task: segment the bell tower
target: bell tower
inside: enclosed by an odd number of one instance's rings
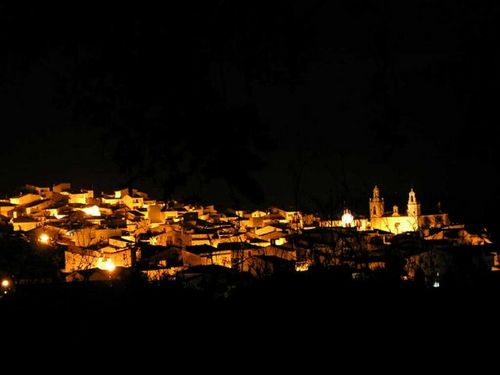
[[[370,210],[370,218],[378,218],[383,216],[384,214],[384,202],[383,198],[380,198],[380,192],[378,186],[375,186],[373,190],[373,195],[369,202]]]
[[[407,207],[407,215],[411,217],[416,217],[420,216],[421,212],[420,211],[420,203],[417,202],[415,191],[414,193],[413,187],[409,193],[409,195]]]

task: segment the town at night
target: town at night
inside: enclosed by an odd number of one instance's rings
[[[349,1],[289,0],[238,2],[207,0],[153,4],[4,3],[0,8],[0,300],[0,341],[30,343],[34,338],[74,344],[120,343],[131,348],[162,340],[195,356],[201,347],[240,348],[234,342],[250,340],[257,351],[275,339],[285,343],[287,334],[295,334],[296,349],[334,340],[343,329],[356,349],[371,337],[383,338],[392,327],[402,347],[420,337],[426,339],[426,349],[442,353],[441,338],[464,333],[467,325],[490,324],[488,330],[474,329],[494,336],[500,280],[500,138],[498,132],[499,40],[500,6],[494,2],[353,0]],[[210,345],[223,332],[231,333],[224,346]],[[319,333],[321,340],[301,339],[303,333]],[[322,362],[298,355],[294,362]]]
[[[405,205],[392,205],[392,210],[386,210],[385,201],[378,186],[374,187],[365,212],[353,212],[347,207],[326,217],[313,213],[275,207],[250,211],[233,208],[218,209],[213,205],[200,205],[158,200],[137,189],[123,188],[108,193],[73,187],[69,182],[49,186],[26,185],[18,194],[1,201],[3,250],[1,254],[3,273],[2,285],[4,296],[34,284],[81,283],[110,283],[129,280],[152,284],[165,283],[210,294],[210,298],[227,299],[233,294],[267,278],[288,277],[296,273],[321,271],[341,272],[344,278],[343,283],[354,284],[380,283],[388,287],[448,288],[479,285],[487,280],[500,266],[496,248],[485,231],[473,232],[462,223],[453,221],[438,205],[433,213],[423,213],[416,192],[411,188]]]

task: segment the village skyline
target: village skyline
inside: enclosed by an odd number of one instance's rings
[[[218,209],[213,205],[184,204],[178,201],[167,202],[149,197],[148,193],[128,188],[116,189],[112,192],[99,194],[89,189],[74,189],[70,183],[59,183],[51,186],[26,185],[23,190],[7,199],[0,200],[0,213],[4,229],[4,239],[19,237],[36,252],[45,249],[53,258],[52,266],[44,270],[49,280],[72,282],[104,281],[110,278],[123,278],[131,270],[138,272],[145,281],[184,282],[191,278],[205,277],[204,273],[235,273],[258,280],[282,273],[308,272],[317,268],[346,267],[351,270],[352,280],[367,280],[390,270],[386,260],[397,252],[401,260],[401,268],[394,270],[400,283],[422,282],[428,286],[456,284],[453,258],[462,251],[480,260],[479,269],[472,271],[486,274],[498,270],[499,261],[494,245],[487,232],[472,233],[464,224],[452,222],[447,212],[424,213],[421,209],[421,203],[412,187],[409,191],[406,206],[385,207],[383,192],[376,185],[368,202],[368,215],[359,215],[344,206],[341,215],[325,217],[315,214],[275,207],[265,210]],[[30,279],[21,266],[13,264],[21,283]],[[435,253],[442,253],[440,262],[434,259]]]

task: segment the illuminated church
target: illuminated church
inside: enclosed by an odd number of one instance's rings
[[[373,190],[373,195],[369,202],[370,216],[369,228],[374,229],[378,229],[394,233],[395,234],[414,231],[421,229],[441,227],[449,225],[449,221],[448,214],[440,212],[436,214],[424,215],[421,214],[421,206],[417,199],[415,192],[411,189],[408,196],[407,209],[405,214],[400,213],[397,205],[393,206],[392,212],[385,212],[384,200],[380,195],[380,190],[376,185]]]
[[[373,195],[369,202],[369,208],[370,212],[369,219],[363,218],[355,218],[349,209],[344,210],[341,220],[330,220],[322,221],[321,226],[326,227],[334,227],[355,228],[360,231],[372,230],[376,229],[397,234],[422,230],[433,228],[440,228],[450,225],[448,214],[440,212],[432,214],[423,215],[421,212],[421,206],[413,189],[410,190],[406,209],[406,213],[400,213],[398,205],[393,205],[392,211],[386,212],[383,198],[381,197],[379,188],[376,185],[373,190]]]

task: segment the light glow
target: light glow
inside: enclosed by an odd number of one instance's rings
[[[354,217],[353,216],[350,212],[349,209],[345,209],[341,219],[344,227],[351,227],[354,221]]]
[[[39,240],[40,242],[44,244],[48,244],[50,242],[50,238],[48,234],[44,233],[40,235]]]
[[[433,282],[433,286],[434,288],[438,288],[440,287],[439,276],[439,272],[437,272],[436,277],[436,279],[434,283]]]
[[[309,270],[309,268],[310,264],[306,262],[297,262],[295,267],[295,271],[298,272],[304,272]]]
[[[109,259],[104,260],[101,258],[99,258],[97,262],[97,268],[111,272],[112,272],[117,268],[112,260],[112,259],[107,258]]]
[[[2,287],[6,288],[10,286],[10,281],[6,279],[3,279],[1,283]]]
[[[96,205],[94,205],[94,206],[82,208],[81,211],[90,216],[96,217],[100,217],[101,215],[99,207]]]

